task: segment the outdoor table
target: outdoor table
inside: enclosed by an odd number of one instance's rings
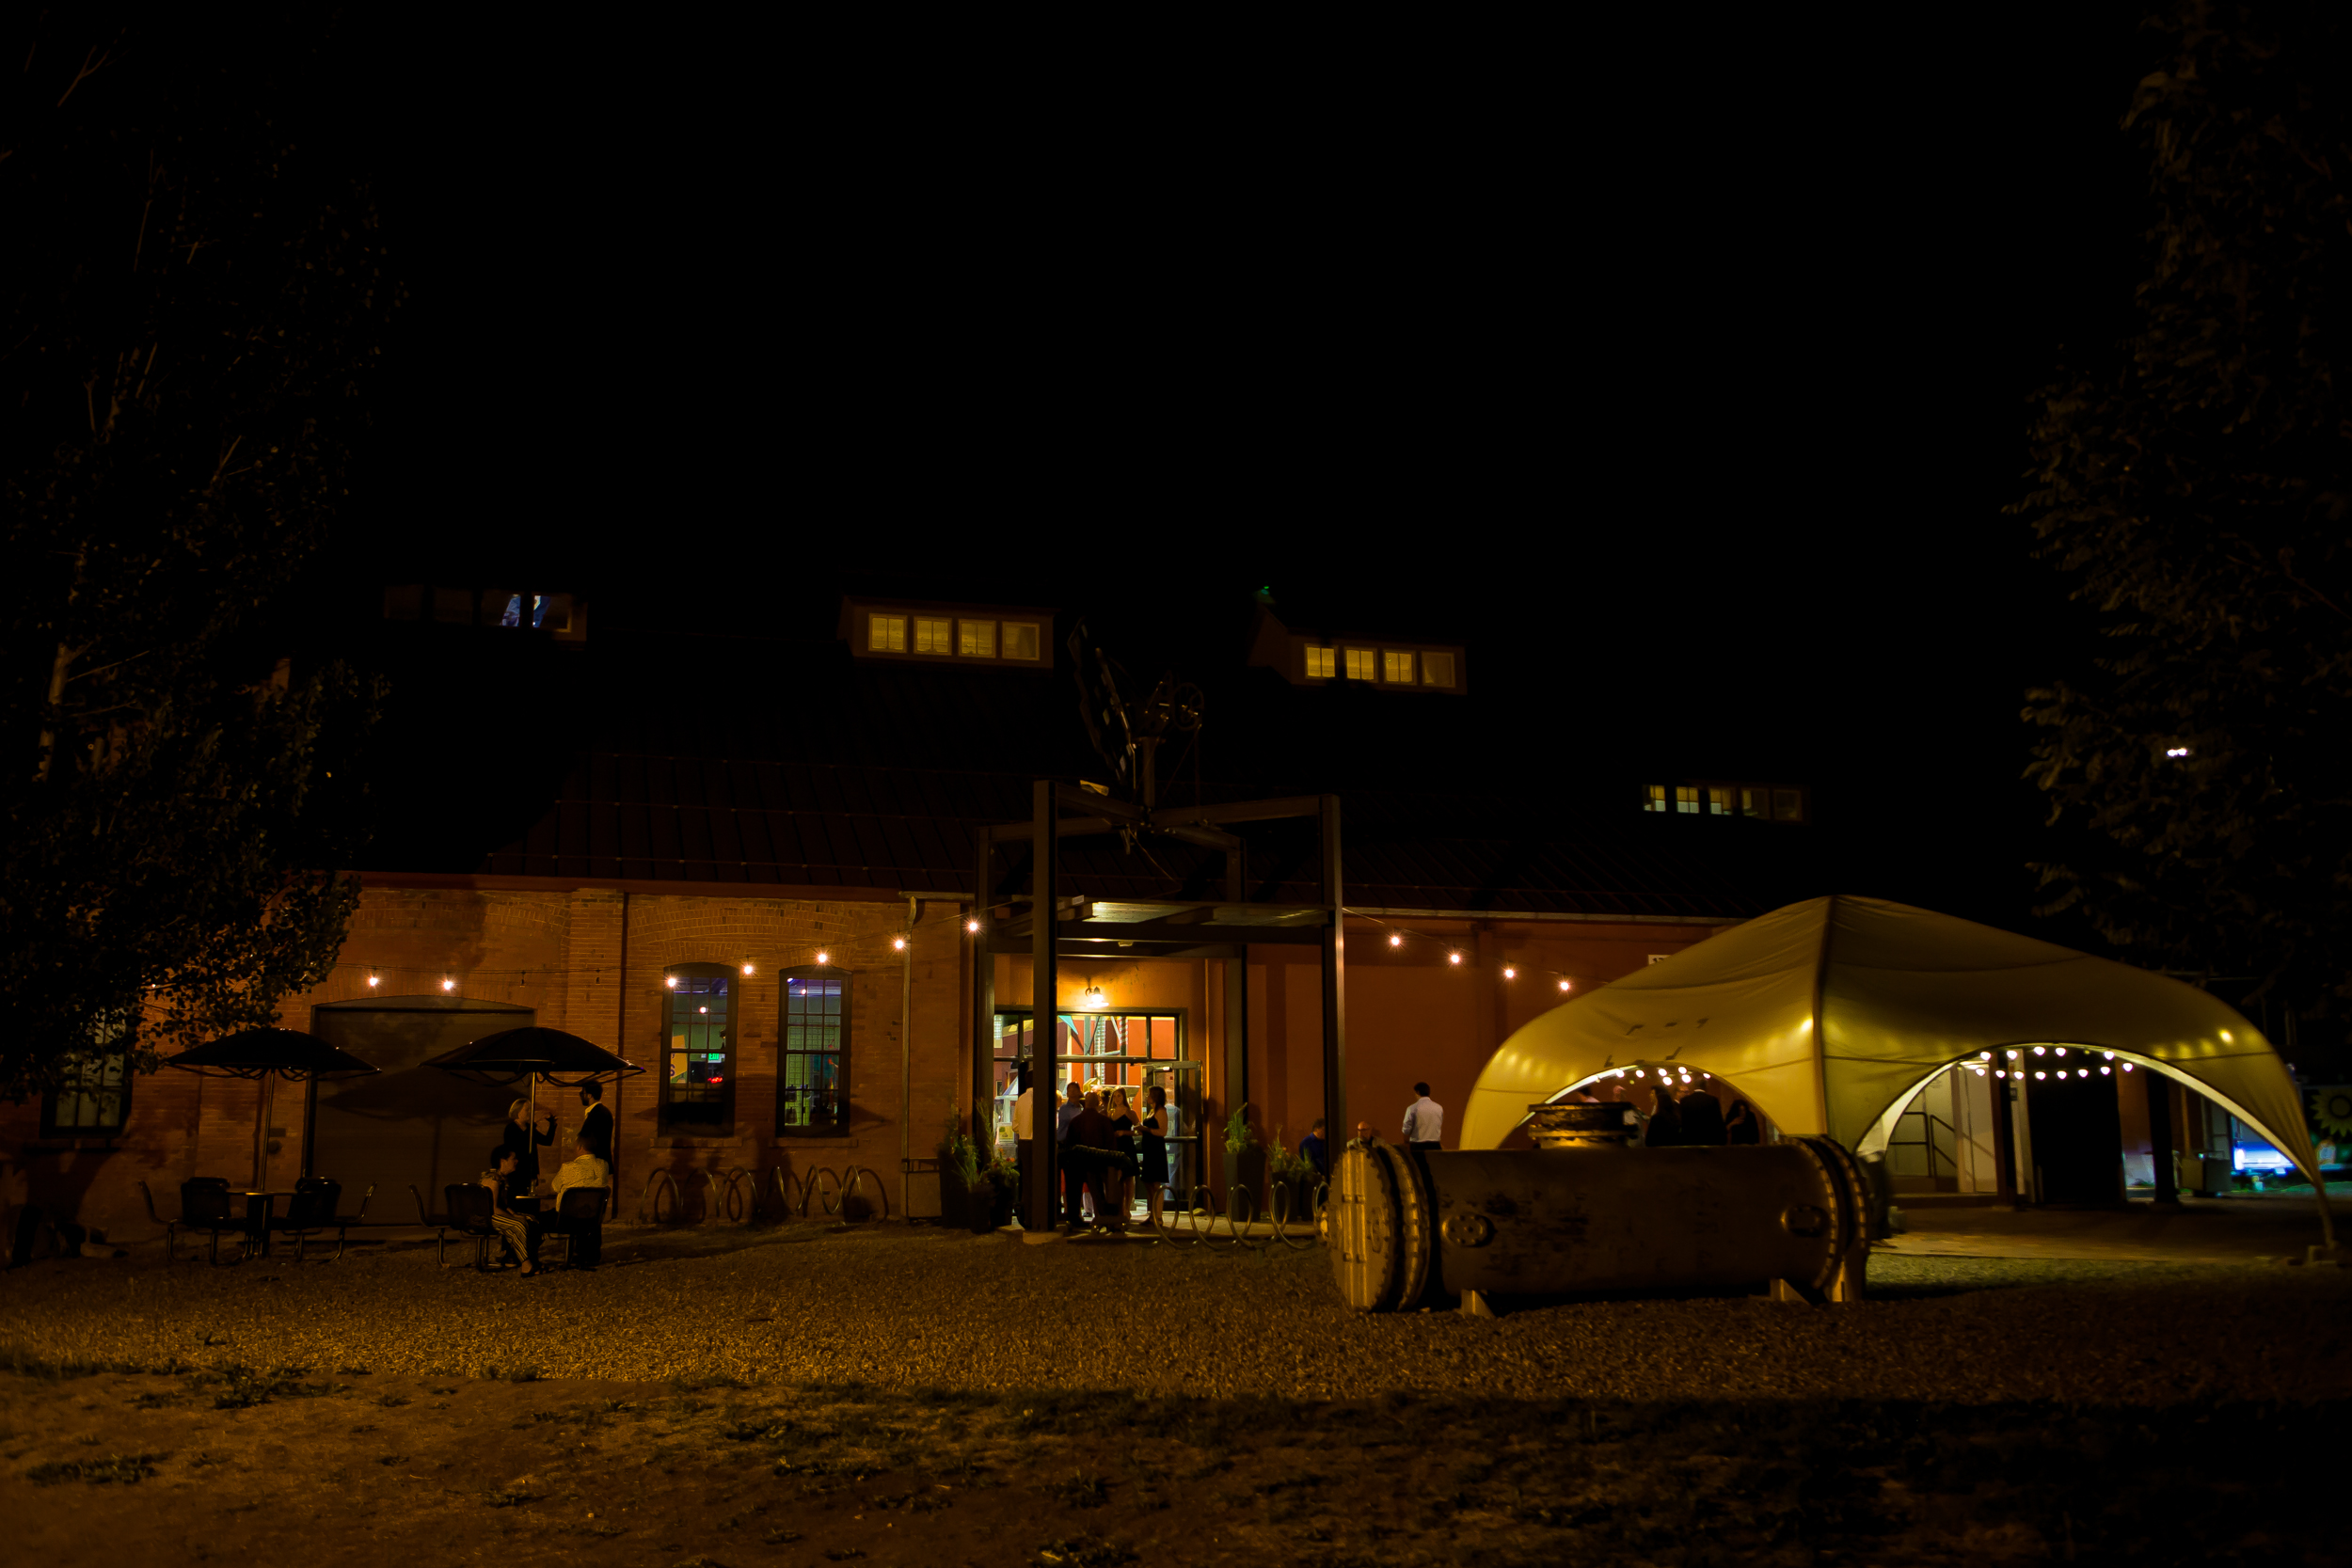
[[[292,1190],[246,1190],[242,1194],[247,1201],[247,1221],[253,1234],[258,1240],[258,1250],[262,1256],[269,1256],[271,1249],[271,1231],[270,1225],[276,1197],[295,1196]]]

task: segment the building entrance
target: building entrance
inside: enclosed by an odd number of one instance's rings
[[[1183,1012],[1104,1009],[1057,1013],[1054,1069],[1042,1098],[1059,1101],[1065,1085],[1073,1081],[1107,1090],[1126,1088],[1139,1115],[1149,1088],[1156,1085],[1167,1091],[1170,1115],[1168,1148],[1171,1183],[1181,1195],[1200,1182],[1205,1170],[1200,1113],[1202,1074],[1188,1056]],[[1025,1009],[1000,1009],[994,1014],[993,1126],[997,1151],[1009,1160],[1013,1151],[1011,1111],[1017,1095],[1016,1064],[1036,1055],[1032,1013]]]

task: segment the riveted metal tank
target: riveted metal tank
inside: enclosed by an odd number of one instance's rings
[[[1340,1155],[1327,1209],[1327,1239],[1340,1292],[1359,1311],[1407,1310],[1439,1295],[1462,1295],[1468,1307],[1486,1297],[1654,1290],[1660,1291],[1772,1285],[1776,1295],[1816,1302],[1859,1300],[1872,1212],[1867,1176],[1852,1156],[1832,1139],[1814,1137],[1758,1146],[1638,1148],[1614,1139],[1537,1149],[1408,1153],[1382,1144],[1352,1145]],[[1596,1126],[1572,1132],[1607,1133],[1606,1118],[1591,1117]],[[1617,1107],[1563,1107],[1587,1113]]]

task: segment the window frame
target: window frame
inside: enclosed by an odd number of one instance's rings
[[[853,971],[838,964],[788,966],[778,974],[775,1057],[775,1100],[771,1131],[776,1139],[817,1140],[850,1137],[854,1117],[851,1089]],[[793,1054],[818,1055],[822,1053],[794,1053],[790,1047],[790,986],[794,980],[820,979],[838,980],[841,1004],[834,1046],[835,1096],[840,1109],[837,1126],[827,1128],[786,1124],[785,1097],[789,1087],[788,1061]]]
[[[993,618],[960,617],[956,618],[956,657],[994,661],[997,657],[996,650],[999,645],[997,621]],[[976,645],[967,648],[967,641]],[[984,641],[985,648],[977,645]]]
[[[1035,667],[1041,662],[1041,655],[1045,643],[1041,621],[1005,620],[999,620],[997,630],[997,661]],[[1017,654],[1010,651],[1011,640],[1008,634],[1017,629],[1028,632],[1032,651],[1026,654]]]
[[[77,1065],[88,1063],[103,1076],[95,1086],[86,1080],[78,1086],[55,1085],[41,1090],[38,1137],[45,1139],[93,1139],[110,1142],[124,1135],[134,1110],[134,1090],[136,1074],[132,1059],[135,1029],[126,1013],[92,1022],[90,1047],[70,1058]],[[117,1064],[119,1103],[117,1118],[111,1127],[61,1126],[56,1118],[62,1101],[70,1095],[75,1098],[108,1092],[103,1077],[110,1061]]]
[[[1336,645],[1310,641],[1302,644],[1302,679],[1323,681],[1338,678],[1339,666],[1338,650]],[[1318,655],[1326,667],[1320,670],[1315,669]]]
[[[943,614],[928,614],[917,612],[908,616],[909,627],[907,652],[927,658],[957,657],[957,640],[956,617]],[[934,628],[930,634],[938,639],[936,645],[928,647],[923,645],[926,626]]]
[[[692,962],[664,966],[660,1054],[657,1136],[726,1138],[735,1137],[742,1058],[741,1033],[744,997],[739,965]],[[674,1116],[669,1062],[673,1037],[673,1010],[682,993],[669,983],[673,979],[723,979],[727,981],[728,1017],[722,1028],[724,1070],[716,1118]]]
[[[868,610],[866,613],[866,649],[868,653],[886,655],[907,655],[907,627],[911,617],[907,612]],[[896,647],[878,642],[875,634],[885,622],[894,629]]]
[[[1455,656],[1450,650],[1434,649],[1420,651],[1422,673],[1421,685],[1434,689],[1450,690],[1454,688],[1454,666]],[[1433,678],[1429,661],[1434,657],[1445,661],[1445,677],[1442,681]]]

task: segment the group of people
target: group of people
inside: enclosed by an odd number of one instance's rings
[[[556,1117],[548,1111],[543,1129],[531,1126],[529,1101],[517,1099],[510,1105],[502,1136],[479,1181],[492,1196],[491,1224],[502,1240],[503,1261],[516,1263],[525,1278],[539,1273],[538,1251],[543,1233],[565,1223],[560,1219],[564,1195],[574,1188],[596,1190],[610,1196],[612,1116],[601,1103],[602,1085],[592,1081],[580,1089],[583,1117],[574,1142],[574,1157],[559,1166],[546,1195],[539,1194],[540,1161],[537,1149],[554,1142]],[[607,1203],[598,1204],[598,1215],[573,1227],[571,1265],[593,1269],[600,1259],[601,1214]],[[544,1214],[522,1206],[544,1195]]]
[[[1642,1126],[1642,1143],[1648,1147],[1752,1145],[1761,1142],[1761,1123],[1745,1101],[1735,1101],[1727,1114],[1720,1099],[1704,1087],[1695,1087],[1677,1099],[1663,1079],[1650,1089],[1652,1106]]]
[[[1159,1225],[1169,1174],[1168,1145],[1173,1122],[1165,1087],[1156,1084],[1137,1093],[1121,1086],[1090,1090],[1073,1079],[1057,1109],[1056,1135],[1065,1227],[1074,1233],[1091,1221],[1122,1231],[1132,1212],[1139,1183],[1144,1192],[1149,1224]],[[1018,1163],[1025,1189],[1034,1136],[1034,1100],[1025,1067],[1012,1114]]]

